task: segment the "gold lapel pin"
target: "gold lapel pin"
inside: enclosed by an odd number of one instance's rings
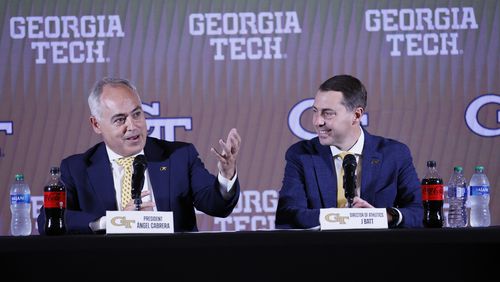
[[[160,169],[160,171],[166,171],[167,170],[167,166],[161,166]]]
[[[376,159],[372,159],[374,160],[371,160],[371,164],[374,165],[379,164],[380,160]]]

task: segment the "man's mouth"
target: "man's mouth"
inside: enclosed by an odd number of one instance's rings
[[[124,138],[128,141],[135,141],[139,139],[139,135],[135,135],[130,137]]]
[[[322,130],[318,130],[318,134],[330,134],[328,133],[332,130],[329,129],[327,130],[325,129],[320,129]]]

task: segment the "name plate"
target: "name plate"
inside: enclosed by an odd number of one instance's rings
[[[174,233],[173,212],[145,211],[106,211],[106,234],[132,234],[147,233],[151,234],[164,233]]]
[[[388,227],[386,209],[384,208],[329,208],[320,210],[320,229],[323,230],[348,229],[387,229]]]

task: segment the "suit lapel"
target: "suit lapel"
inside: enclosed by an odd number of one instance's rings
[[[169,161],[161,162],[148,162],[148,172],[150,179],[152,188],[154,195],[156,205],[158,211],[167,211],[171,210],[170,205],[170,196],[168,192],[170,191],[169,187],[170,171],[171,170]]]
[[[370,203],[374,202],[375,189],[377,180],[379,178],[380,172],[381,167],[383,159],[382,154],[376,151],[376,146],[375,141],[371,135],[364,131],[365,135],[365,142],[363,150],[363,155],[362,168],[361,175],[362,173],[361,186],[361,198]]]
[[[153,142],[149,137],[144,150],[148,163],[148,172],[156,205],[158,211],[170,211],[171,209],[170,198],[171,200],[170,191],[170,173],[171,169],[170,160],[167,150]]]
[[[322,201],[322,206],[325,208],[336,207],[337,197],[336,188],[337,184],[336,177],[333,167],[333,158],[329,146],[322,146],[316,138],[314,144],[318,154],[312,154],[314,168],[319,189]]]
[[[104,210],[117,210],[116,197],[113,179],[112,175],[111,167],[108,156],[106,152],[104,144],[102,144],[97,150],[95,154],[90,159],[91,162],[87,169],[88,178],[91,185],[90,185],[93,192],[100,201]]]

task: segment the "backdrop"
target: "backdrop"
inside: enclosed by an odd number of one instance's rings
[[[35,219],[43,202],[42,193],[51,166],[58,165],[64,157],[81,152],[102,140],[91,130],[86,100],[90,89],[96,80],[105,76],[125,77],[136,84],[142,96],[150,135],[167,140],[180,140],[194,143],[208,169],[216,174],[216,160],[209,150],[235,126],[244,140],[238,162],[238,172],[242,189],[240,200],[232,215],[222,220],[197,213],[199,230],[220,231],[273,229],[277,198],[283,176],[285,151],[293,142],[314,137],[310,107],[318,86],[332,75],[347,73],[358,77],[368,89],[368,107],[362,123],[370,133],[396,139],[410,146],[419,178],[425,174],[427,160],[436,160],[438,170],[447,182],[455,165],[463,165],[467,180],[472,175],[474,166],[483,165],[491,183],[492,224],[500,224],[499,162],[500,120],[500,1],[249,1],[0,1],[0,193],[3,203],[0,207],[0,235],[10,235],[9,187],[16,173],[24,173],[32,192],[32,215]],[[33,219],[33,235],[38,233]]]

